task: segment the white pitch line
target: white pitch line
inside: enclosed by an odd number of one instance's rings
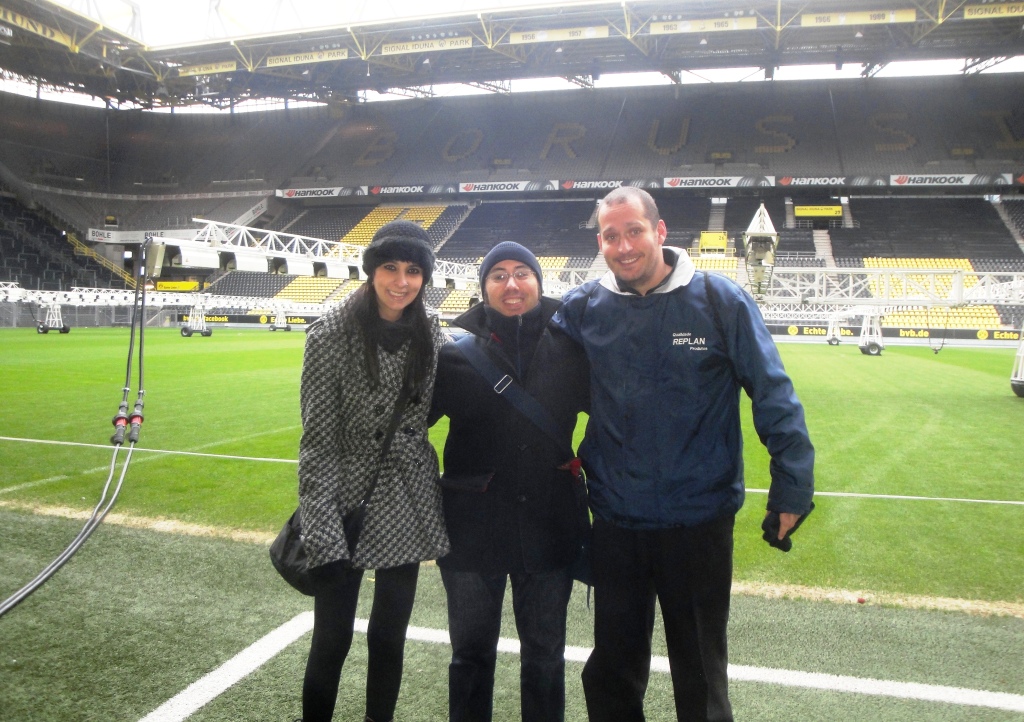
[[[298,460],[292,459],[279,459],[256,457],[231,456],[224,454],[206,454],[199,452],[176,452],[160,449],[142,449],[136,446],[133,453],[137,454],[141,453],[174,456],[205,457],[217,459],[230,459],[244,461],[263,461],[281,464],[299,464]],[[38,438],[18,438],[14,436],[0,436],[0,441],[21,441],[25,443],[42,443],[54,445],[58,447],[85,447],[89,449],[104,449],[108,451],[114,451],[111,445],[100,443],[84,443],[80,441],[56,441]],[[58,475],[5,487],[5,489],[0,489],[0,494],[10,494],[57,481],[62,481],[70,477],[58,473]],[[110,464],[76,472],[83,475],[99,473],[110,469]],[[141,464],[150,461],[158,457],[151,457],[147,459],[138,459],[136,463]],[[242,439],[224,439],[231,442]],[[253,434],[257,436],[263,434]]]
[[[68,477],[64,475],[58,475],[16,485],[10,487],[0,488],[0,494],[12,493],[18,491],[29,488],[31,488],[67,479]]]
[[[1015,505],[1024,506],[1024,501],[913,496],[907,495],[874,494],[847,492],[838,492],[816,491],[815,496],[922,501],[970,503],[1002,505]],[[146,453],[200,457],[274,463],[297,464],[298,459],[285,459],[270,457],[255,457],[171,450],[151,449],[136,447],[134,453]],[[109,449],[108,445],[64,441],[31,439],[14,437],[0,436],[0,441],[87,447]],[[61,480],[66,477],[57,476],[35,482],[28,482],[33,486],[52,481]],[[749,493],[768,494],[768,489],[746,488]],[[4,490],[0,489],[0,494],[26,487],[22,485]],[[210,444],[208,446],[238,441],[238,438]],[[108,468],[105,466],[89,472],[99,471]]]
[[[181,722],[187,718],[235,684],[251,674],[313,628],[313,612],[303,612],[262,638],[219,667],[198,680],[143,718],[140,722]]]
[[[876,499],[904,500],[921,501],[950,502],[1007,505],[1019,505],[1024,506],[1024,501],[1008,500],[995,500],[960,498],[930,497],[904,495],[874,494],[847,492],[814,491],[814,496],[846,497]],[[746,488],[748,493],[768,493],[768,489]]]
[[[982,707],[1015,712],[1024,712],[1024,695],[915,683],[730,664],[728,668],[729,680],[735,682],[750,682],[925,701],[965,706]],[[191,685],[146,716],[139,722],[183,722],[201,708],[263,665],[312,629],[313,612],[304,612],[270,633]],[[407,630],[407,639],[421,642],[450,645],[449,633],[445,630],[410,626]],[[568,661],[585,663],[591,654],[592,648],[566,646],[564,657]],[[520,654],[520,642],[516,639],[499,638],[497,651],[509,654]],[[668,657],[653,656],[651,671],[670,673]],[[354,632],[367,633],[368,619],[355,619]]]
[[[135,446],[134,453],[148,453],[202,457],[239,460],[277,463],[298,464],[297,459],[283,459],[271,457],[255,457],[174,450],[152,449]],[[111,450],[114,447],[110,445],[63,441],[34,439],[0,436],[0,441],[6,441],[41,444],[85,447]],[[232,443],[256,436],[266,435],[262,433],[235,439],[227,439],[205,445],[206,446],[213,446],[225,443]],[[274,433],[284,429],[272,431]]]
[[[838,675],[736,665],[730,664],[728,670],[730,680],[763,683],[869,695],[943,703],[965,706],[982,707],[1024,713],[1024,695],[1004,693],[945,686],[891,681]],[[668,658],[657,658],[664,661],[664,669],[658,670],[668,672]]]

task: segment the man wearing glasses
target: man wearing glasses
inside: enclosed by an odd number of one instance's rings
[[[454,342],[441,349],[431,420],[447,415],[451,424],[444,451],[444,513],[452,551],[438,561],[448,598],[449,628],[453,650],[449,673],[449,719],[453,722],[489,722],[492,718],[493,687],[503,599],[507,583],[511,581],[514,614],[521,645],[521,712],[524,722],[561,722],[564,718],[564,655],[567,606],[573,582],[569,566],[576,560],[582,531],[573,474],[564,468],[578,414],[589,404],[588,369],[582,349],[548,323],[560,302],[542,296],[541,268],[534,254],[516,242],[503,242],[494,247],[481,263],[482,302],[458,317],[453,324],[467,331],[497,369],[548,410],[558,438],[541,430],[495,389]]]

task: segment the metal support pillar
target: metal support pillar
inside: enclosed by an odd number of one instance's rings
[[[1016,354],[1014,369],[1011,378],[1011,388],[1018,397],[1024,398],[1024,323],[1022,323],[1020,338]]]
[[[825,339],[828,344],[834,346],[839,344],[841,339],[840,323],[839,314],[833,314],[829,319],[829,324]]]

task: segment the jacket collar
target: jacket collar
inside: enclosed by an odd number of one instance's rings
[[[477,336],[489,338],[491,334],[491,330],[488,324],[485,306],[482,302],[475,305],[454,319],[451,323]],[[541,296],[540,301],[542,328],[546,327],[551,318],[562,303],[557,299]]]
[[[663,246],[664,253],[675,257],[675,263],[672,270],[664,283],[652,290],[650,294],[667,293],[687,285],[693,277],[695,272],[695,266],[685,249],[668,246]],[[613,273],[609,271],[601,278],[600,285],[619,295],[636,295],[620,290]]]

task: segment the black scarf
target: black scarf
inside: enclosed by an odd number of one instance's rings
[[[540,303],[531,310],[519,316],[505,316],[489,306],[485,307],[488,327],[508,360],[513,364],[520,379],[524,378],[535,350],[545,326]]]
[[[412,326],[410,321],[403,315],[399,320],[392,322],[381,320],[380,330],[379,345],[387,352],[393,354],[397,352],[405,342],[411,338],[412,334]]]

